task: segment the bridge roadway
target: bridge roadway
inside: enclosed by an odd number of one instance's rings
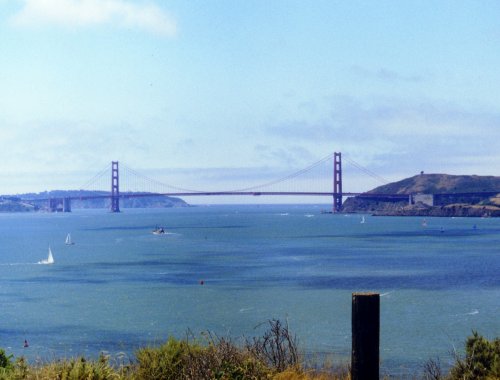
[[[122,199],[131,198],[163,196],[176,197],[199,196],[323,196],[334,197],[339,194],[332,192],[267,192],[245,191],[201,191],[197,192],[145,193],[138,193],[122,192],[117,196]],[[56,211],[71,212],[71,202],[74,200],[84,200],[114,198],[111,194],[95,195],[45,198],[41,199],[23,199],[24,202],[28,202],[32,204],[43,202],[48,202],[48,206],[51,211]],[[361,198],[388,202],[405,201],[411,203],[413,194],[383,194],[373,193],[343,192],[342,197],[351,197],[355,196]],[[447,199],[448,202],[453,202],[454,199],[461,198],[478,198],[483,199],[495,196],[500,193],[500,191],[492,192],[447,193],[433,194],[434,200],[439,199]]]
[[[277,192],[237,191],[200,191],[198,192],[181,192],[155,193],[145,192],[143,193],[123,192],[119,194],[119,198],[133,198],[144,197],[165,196],[174,197],[197,196],[327,196],[332,197],[337,194],[333,192]],[[407,200],[411,194],[388,194],[360,192],[342,192],[342,197],[348,197],[357,196],[363,198],[381,198],[397,200]],[[478,192],[456,193],[441,193],[431,194],[435,197],[491,197],[500,193],[500,191]],[[64,197],[64,199],[74,200],[85,200],[110,198],[112,194],[95,195]],[[23,199],[26,202],[42,202],[57,198],[63,199],[62,197],[53,197],[55,198]]]
[[[238,191],[201,191],[197,192],[180,192],[158,193],[145,192],[143,193],[123,192],[119,194],[119,198],[134,198],[143,197],[166,196],[172,197],[193,196],[333,196],[336,194],[332,192],[272,192]],[[343,192],[342,196],[348,197],[355,196],[384,197],[391,197],[403,199],[407,199],[410,195],[406,194],[374,194],[355,192]],[[85,200],[111,198],[110,194],[106,195],[68,196],[63,199],[76,200]],[[21,199],[26,202],[42,202],[57,198],[63,198],[63,197],[25,199]]]

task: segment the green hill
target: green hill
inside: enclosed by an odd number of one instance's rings
[[[350,198],[343,205],[343,212],[357,212],[370,213],[376,215],[440,216],[500,216],[500,177],[492,176],[462,175],[428,174],[422,174],[378,187],[365,193],[361,196]],[[397,194],[409,196],[403,200],[379,197],[384,194],[391,195]],[[370,193],[375,195],[370,197]]]
[[[490,176],[464,175],[430,174],[421,174],[403,180],[378,187],[367,193],[388,194],[412,194],[423,193],[428,194],[451,193],[487,192],[496,191],[500,192],[500,177]]]

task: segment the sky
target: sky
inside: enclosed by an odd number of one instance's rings
[[[348,163],[356,163],[390,182],[421,173],[500,175],[500,1],[441,1],[231,0],[0,0],[0,194],[78,188],[115,160],[153,179],[183,188],[221,190],[268,182],[306,167],[335,152],[343,152],[344,191],[366,191],[381,184]]]

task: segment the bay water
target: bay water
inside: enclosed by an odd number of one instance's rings
[[[117,215],[101,210],[78,210],[63,214],[0,214],[0,346],[9,353],[35,361],[79,356],[96,357],[103,351],[115,357],[132,358],[138,347],[163,343],[169,336],[182,338],[208,331],[234,340],[261,336],[271,318],[286,321],[298,340],[299,348],[310,357],[328,358],[334,362],[349,362],[351,340],[351,296],[353,292],[372,291],[381,293],[381,373],[406,374],[418,372],[429,358],[439,357],[445,367],[452,364],[452,350],[462,351],[465,339],[475,330],[491,339],[500,335],[500,219],[436,218],[388,217],[361,216],[324,214],[321,205],[226,205],[163,209],[126,209]],[[49,245],[56,263],[50,265],[37,264],[47,258]],[[167,233],[159,236],[151,232],[157,226],[163,226]],[[75,245],[64,244],[68,232]],[[22,348],[25,339],[29,342],[29,348]]]

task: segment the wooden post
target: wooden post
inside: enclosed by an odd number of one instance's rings
[[[351,368],[351,380],[379,380],[379,354],[380,332],[380,297],[378,293],[352,293],[352,345]]]

